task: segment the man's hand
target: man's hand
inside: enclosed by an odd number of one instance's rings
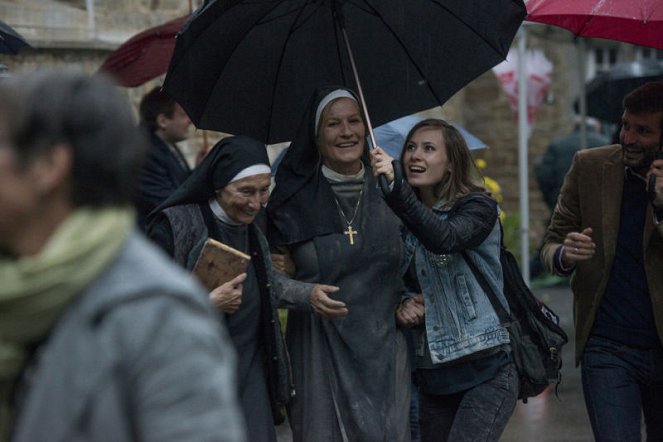
[[[311,292],[310,299],[310,305],[315,313],[326,319],[331,319],[341,317],[348,314],[348,310],[344,302],[334,300],[329,297],[329,294],[338,292],[340,287],[320,284],[316,284]]]
[[[243,283],[247,277],[247,273],[242,273],[230,281],[223,284],[215,289],[209,294],[212,304],[224,313],[231,314],[235,313],[239,308],[242,301]]]
[[[653,161],[647,174],[647,182],[650,176],[655,176],[656,178],[654,189],[655,193],[654,201],[653,199],[652,203],[656,208],[663,208],[663,159],[657,159]]]
[[[396,311],[396,321],[399,326],[406,327],[412,327],[417,326],[423,323],[425,314],[424,298],[422,294],[418,294],[413,297],[405,300],[400,304]]]
[[[571,232],[566,235],[563,244],[564,246],[561,257],[562,263],[565,267],[573,267],[577,262],[587,260],[593,257],[595,253],[596,246],[591,237],[592,232],[592,228],[586,228],[581,232]]]

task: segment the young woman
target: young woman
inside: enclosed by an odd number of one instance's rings
[[[420,424],[422,442],[445,440],[461,441],[498,440],[516,404],[518,389],[516,368],[510,356],[508,331],[502,324],[464,257],[463,252],[475,263],[507,309],[508,305],[502,294],[502,271],[499,260],[500,232],[497,204],[475,180],[473,162],[463,137],[455,128],[442,120],[427,119],[414,126],[407,137],[401,157],[404,179],[394,179],[394,167],[402,167],[379,148],[371,152],[374,175],[385,174],[394,185],[386,198],[387,203],[405,224],[404,237],[405,249],[402,273],[410,294],[401,304],[396,314],[397,323],[405,327],[417,327],[417,378],[419,386]]]

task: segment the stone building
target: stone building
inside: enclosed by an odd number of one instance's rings
[[[201,4],[203,0],[0,0],[0,18],[21,33],[37,50],[14,56],[0,55],[0,62],[8,67],[11,73],[47,66],[74,65],[93,73],[117,46],[139,31],[187,14]],[[517,122],[495,75],[489,71],[479,77],[449,100],[442,108],[431,110],[427,114],[438,115],[463,126],[486,143],[490,149],[476,152],[476,157],[485,159],[487,163],[484,173],[500,183],[504,198],[502,206],[507,213],[516,214],[518,210],[518,139]],[[528,145],[529,204],[530,210],[530,235],[532,248],[539,243],[549,214],[533,177],[533,166],[553,137],[570,132],[573,124],[573,104],[580,90],[576,43],[568,32],[547,26],[528,26],[528,48],[540,49],[553,64],[552,79],[547,96],[539,110]],[[584,55],[588,61],[587,78],[618,61],[636,59],[644,54],[642,48],[601,40],[588,40]],[[194,153],[205,143],[209,144],[220,135],[204,131],[196,131],[197,137],[189,146],[190,152]],[[123,90],[135,104],[150,87],[161,83],[158,79],[140,87]]]

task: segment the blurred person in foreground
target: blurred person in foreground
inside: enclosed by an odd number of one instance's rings
[[[191,120],[179,104],[158,86],[143,96],[139,105],[140,125],[147,135],[149,140],[149,148],[139,178],[139,184],[136,199],[139,226],[145,231],[147,226],[147,217],[155,208],[169,197],[191,174],[191,169],[177,143],[186,140],[189,135]]]
[[[566,176],[540,254],[546,269],[562,275],[571,273],[574,304],[576,363],[581,365],[583,392],[594,435],[597,441],[640,441],[641,414],[644,414],[648,441],[663,440],[663,309],[663,181],[663,160],[654,158],[661,149],[663,130],[663,82],[651,82],[638,88],[625,97],[619,144],[578,151]],[[647,185],[653,175],[653,186]]]
[[[131,199],[143,143],[133,123],[130,108],[107,79],[66,71],[42,71],[0,82],[0,300],[0,397],[3,437],[15,441],[166,441],[171,440],[244,441],[244,424],[236,401],[234,385],[234,353],[202,289],[136,231]]]

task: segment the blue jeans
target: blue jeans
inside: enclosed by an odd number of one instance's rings
[[[494,378],[465,391],[447,395],[429,395],[419,392],[419,413],[421,442],[455,441],[465,441],[469,442],[484,441],[498,441],[512,414],[516,404],[518,392],[518,377],[516,367],[512,362],[503,367]]]
[[[604,338],[591,336],[588,341],[581,362],[582,384],[587,409],[596,442],[616,441],[623,442],[633,441],[641,442],[641,413],[644,414],[648,441],[663,441],[663,348],[652,350],[635,349]]]

